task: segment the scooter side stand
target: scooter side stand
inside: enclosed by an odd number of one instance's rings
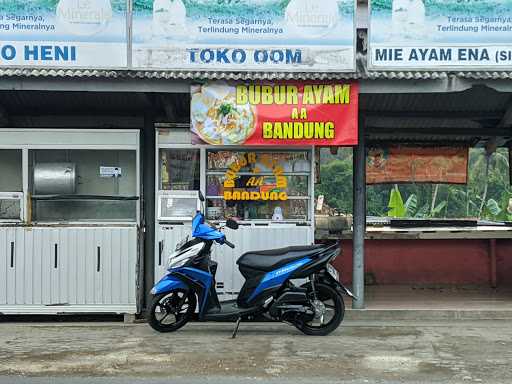
[[[232,337],[230,338],[234,339],[236,338],[238,331],[241,320],[241,317],[238,317],[234,330],[232,334]]]

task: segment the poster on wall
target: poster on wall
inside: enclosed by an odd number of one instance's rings
[[[370,15],[370,67],[377,69],[444,69],[448,68],[459,69],[508,68],[512,65],[512,0],[372,0]]]
[[[127,67],[127,32],[126,15],[127,9],[125,0],[0,0],[0,66],[57,67],[114,68]]]
[[[368,149],[366,161],[366,184],[397,183],[434,183],[467,184],[468,158],[469,151],[467,147],[386,147]]]
[[[355,27],[354,20],[355,0],[211,0],[138,0],[133,3],[133,66],[138,68],[234,71],[353,71],[355,67]]]
[[[225,145],[283,145],[302,146],[306,145],[329,146],[348,146],[357,144],[358,122],[358,84],[354,82],[316,82],[232,83],[220,82],[208,82],[202,85],[193,85],[191,91],[191,120],[192,142],[196,144]]]

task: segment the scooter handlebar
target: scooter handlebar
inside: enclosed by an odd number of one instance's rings
[[[236,246],[227,240],[224,240],[224,244],[225,244],[231,248],[234,249],[235,247]]]

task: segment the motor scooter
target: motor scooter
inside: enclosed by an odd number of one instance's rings
[[[217,295],[215,279],[218,264],[211,260],[211,248],[215,244],[236,248],[234,244],[227,240],[222,230],[206,222],[203,212],[204,208],[204,197],[200,192],[201,208],[192,220],[192,239],[186,238],[176,246],[176,250],[168,258],[167,273],[151,290],[153,298],[149,308],[148,321],[152,328],[160,332],[171,332],[180,329],[193,317],[197,308],[199,321],[232,321],[236,323],[232,337],[236,337],[240,321],[264,317],[274,321],[284,322],[294,326],[307,335],[327,335],[336,329],[343,320],[345,308],[342,294],[354,298],[353,294],[340,282],[339,274],[331,264],[341,250],[339,242],[326,245],[292,246],[284,248],[243,253],[237,261],[238,267],[245,280],[237,299],[220,303]],[[239,227],[238,221],[227,219],[225,227],[235,230]]]

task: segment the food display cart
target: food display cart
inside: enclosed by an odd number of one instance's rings
[[[135,130],[0,129],[0,241],[0,253],[6,256],[6,263],[0,263],[0,310],[2,314],[106,313],[136,313],[137,248],[139,215],[139,132]]]

